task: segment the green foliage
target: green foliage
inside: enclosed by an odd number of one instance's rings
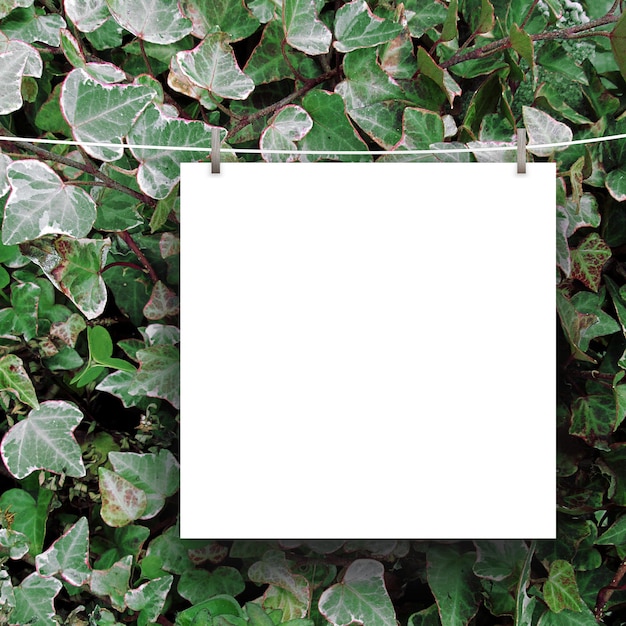
[[[128,623],[185,626],[396,626],[559,626],[625,623],[622,559],[626,556],[626,257],[626,145],[624,141],[543,148],[537,145],[626,133],[626,21],[613,1],[527,0],[282,0],[0,0],[0,135],[78,141],[80,146],[36,146],[17,140],[0,143],[0,380],[2,487],[0,498],[0,623],[104,626]],[[218,128],[224,148],[258,148],[262,161],[515,160],[514,153],[408,155],[406,150],[513,145],[517,127],[528,130],[530,158],[557,162],[556,241],[558,340],[558,537],[556,541],[364,541],[334,540],[246,541],[180,540],[177,506],[179,398],[179,164],[208,157],[212,129]],[[229,504],[212,500],[207,476],[207,515],[221,515]],[[389,515],[405,515],[414,505],[409,494]],[[337,155],[338,150],[382,150],[390,154]],[[313,150],[324,154],[276,154],[281,150]],[[510,285],[523,307],[524,285]],[[177,152],[150,147],[169,144],[185,148]],[[314,504],[307,514],[328,515]],[[449,376],[457,375],[458,363],[451,360]]]

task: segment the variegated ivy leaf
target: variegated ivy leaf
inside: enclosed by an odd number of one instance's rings
[[[140,518],[146,510],[147,500],[145,492],[137,487],[116,473],[99,466],[99,489],[102,501],[101,516],[105,523],[113,527],[122,527]]]
[[[43,63],[38,51],[30,45],[18,40],[10,40],[0,32],[0,83],[3,87],[0,91],[0,115],[4,115],[20,109],[23,103],[21,88],[23,76],[41,77],[43,69]]]
[[[167,345],[154,345],[138,351],[136,355],[140,363],[140,368],[128,390],[131,395],[144,395],[168,400],[176,409],[180,408],[180,356],[179,351],[175,346]]]
[[[75,405],[62,401],[46,401],[41,404],[39,409],[32,410],[27,417],[13,426],[5,435],[0,446],[0,452],[7,469],[18,479],[24,478],[36,470],[43,469],[58,474],[64,474],[74,477],[83,477],[85,473],[80,447],[73,436],[73,432],[83,418],[82,412]]]
[[[54,605],[54,600],[64,585],[59,580],[49,577],[42,577],[39,573],[33,572],[21,582],[19,586],[14,588],[15,606],[10,615],[10,624],[37,624],[37,626],[58,626],[57,615]]]
[[[110,568],[102,570],[96,569],[92,570],[90,586],[92,593],[99,596],[109,596],[112,606],[119,611],[125,610],[126,606],[124,600],[124,595],[128,590],[133,556],[129,554],[113,564]]]
[[[0,528],[0,555],[4,556],[8,554],[9,558],[16,560],[20,559],[26,555],[29,550],[28,537],[21,532],[12,529],[4,528]],[[0,607],[3,603],[2,600],[1,583],[0,581]]]
[[[180,163],[200,160],[210,154],[211,132],[212,127],[200,121],[190,121],[166,116],[157,106],[149,105],[139,117],[128,135],[128,144],[149,145],[164,145],[195,148],[205,148],[207,152],[193,151],[168,151],[140,148],[131,148],[131,152],[139,162],[137,180],[143,192],[154,198],[162,199],[168,196],[180,178]],[[225,129],[220,132],[225,138]]]
[[[36,239],[44,235],[53,233],[81,237],[89,233],[96,217],[96,206],[94,201],[83,189],[66,184],[49,166],[42,162],[34,160],[14,161],[7,169],[7,175],[11,188],[11,193],[6,203],[2,228],[2,241],[6,246]]]
[[[89,552],[89,529],[86,517],[82,517],[73,525],[44,552],[36,556],[35,562],[37,570],[42,576],[54,576],[58,574],[67,582],[77,587],[87,583],[91,575],[91,569],[88,562]]]
[[[461,88],[451,76],[447,70],[441,68],[421,46],[418,50],[417,61],[418,70],[424,75],[431,79],[442,91],[446,96],[452,107],[455,96],[460,96],[462,92]]]
[[[227,36],[223,33],[216,33],[208,36],[193,50],[179,52],[176,56],[177,63],[184,75],[197,85],[220,97],[239,100],[244,100],[255,88],[254,82],[242,72],[238,65],[233,51],[227,40]]]
[[[64,4],[65,12],[67,16],[81,32],[91,32],[103,25],[106,20],[111,17],[105,0],[64,0]]]
[[[15,396],[19,401],[30,406],[35,409],[39,408],[39,404],[34,387],[24,367],[22,360],[14,354],[10,354],[0,358],[0,390],[9,392]]]
[[[0,19],[5,17],[15,9],[19,7],[28,7],[32,5],[34,0],[0,0]]]
[[[105,0],[110,12],[118,24],[138,37],[146,41],[158,44],[167,44],[177,42],[192,31],[192,22],[181,13],[177,2],[169,0]]]
[[[256,31],[259,25],[259,21],[245,5],[243,0],[212,0],[208,2],[204,0],[182,0],[182,8],[185,15],[191,19],[193,24],[192,34],[201,40],[208,34],[218,31],[227,33],[231,42],[235,42],[244,39]]]
[[[173,581],[173,576],[167,575],[157,578],[141,585],[137,588],[129,591],[125,594],[125,601],[128,607],[136,611],[140,611],[137,623],[140,625],[155,623],[161,613]]]
[[[402,25],[376,16],[370,10],[365,0],[354,0],[342,6],[336,13],[335,32],[336,40],[333,45],[340,52],[348,52],[355,49],[373,47],[390,41],[402,31]]]
[[[40,266],[52,284],[69,298],[89,320],[101,315],[104,310],[107,298],[106,287],[101,274],[111,242],[109,238],[101,240],[76,239],[60,235],[55,237],[45,237],[20,245],[21,253]]]
[[[1,29],[4,34],[13,40],[20,40],[28,43],[41,42],[50,46],[54,46],[58,47],[60,43],[59,31],[66,26],[65,20],[59,14],[42,14],[37,12],[34,7],[16,9],[10,16],[3,20]]]
[[[82,68],[92,77],[96,80],[106,83],[118,83],[125,79],[125,72],[111,63],[103,62],[97,62],[87,63],[79,46],[76,40],[70,32],[66,29],[60,30],[60,44],[65,56],[72,66],[76,68]]]
[[[114,147],[83,146],[86,152],[99,159],[106,161],[115,161],[123,155],[122,138],[127,135],[138,115],[157,94],[154,90],[142,85],[114,85],[99,83],[82,69],[78,68],[69,73],[63,84],[60,101],[63,113],[71,127],[75,139],[80,142],[99,142],[119,144],[120,148]]]
[[[307,112],[298,105],[287,105],[277,112],[261,135],[260,142],[263,159],[268,162],[291,162],[297,160],[297,155],[267,153],[268,150],[297,150],[296,141],[300,140],[312,129],[313,121]]]
[[[332,37],[332,33],[318,17],[315,0],[283,0],[283,23],[285,31],[285,37],[288,44],[294,48],[311,55],[326,54],[329,50]]]
[[[528,145],[528,151],[537,156],[546,157],[566,148],[566,146],[543,148],[533,148],[533,144],[541,144],[564,143],[570,142],[573,137],[572,130],[566,125],[556,120],[546,113],[537,109],[523,105],[522,112],[525,127],[528,133],[529,140]]]
[[[8,167],[13,161],[10,157],[0,152],[0,198],[6,195],[9,191],[10,187],[6,173]]]
[[[153,289],[149,300],[144,307],[143,312],[145,317],[150,320],[159,320],[169,316],[173,316],[178,314],[180,310],[179,303],[179,297],[161,281],[157,281]]]

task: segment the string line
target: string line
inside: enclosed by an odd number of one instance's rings
[[[220,153],[243,154],[272,154],[305,155],[409,155],[453,153],[464,153],[517,151],[517,145],[507,145],[479,146],[472,148],[426,149],[392,150],[288,150],[251,148],[220,148]],[[159,150],[210,153],[210,146],[205,148],[199,147],[136,144],[105,142],[80,141],[9,136],[0,136],[0,141],[13,142],[22,142],[73,146],[110,148],[117,149]],[[543,149],[612,141],[626,138],[626,133],[607,136],[574,140],[566,142],[561,142],[538,144],[527,144],[526,149]]]

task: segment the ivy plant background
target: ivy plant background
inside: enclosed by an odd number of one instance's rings
[[[548,149],[532,148],[537,144],[626,133],[626,23],[619,0],[351,0],[0,0],[0,199],[3,214],[0,249],[0,458],[0,623],[49,625],[304,626],[486,625],[583,626],[625,623],[626,491],[626,140]],[[296,160],[297,156],[269,153],[276,149],[324,150],[331,161],[352,159],[333,150],[390,150],[394,154],[358,160],[514,160],[514,152],[421,156],[401,154],[411,149],[514,145],[517,127],[527,128],[532,158],[558,163],[556,284],[558,308],[558,540],[548,541],[183,541],[178,537],[178,353],[179,162],[206,159],[212,128],[219,128],[224,147],[261,149],[232,159]],[[409,494],[389,515],[411,514]],[[139,144],[189,147],[179,152],[140,148]],[[228,506],[200,493],[207,501],[207,514]],[[515,328],[511,328],[511,359],[515,359]]]

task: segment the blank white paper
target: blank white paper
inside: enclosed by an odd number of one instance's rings
[[[555,164],[529,162],[526,175],[517,174],[514,164],[440,163],[223,163],[220,175],[211,175],[209,164],[181,165],[181,536],[187,538],[346,538],[555,538],[556,425],[555,242]]]

